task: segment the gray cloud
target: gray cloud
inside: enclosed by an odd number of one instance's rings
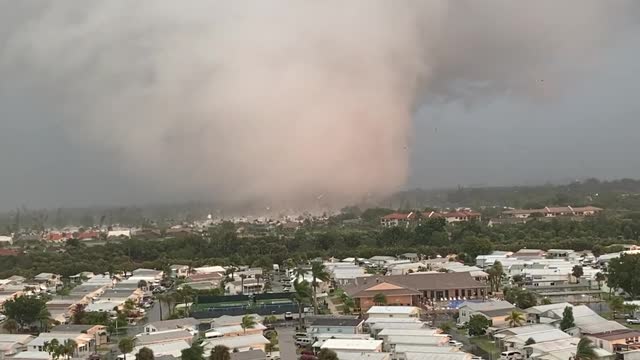
[[[635,62],[639,46],[634,43],[640,6],[634,1],[542,1],[527,3],[498,0],[488,2],[460,1],[324,1],[189,1],[38,1],[0,2],[0,163],[2,167],[0,197],[12,206],[17,203],[40,205],[137,202],[151,200],[212,199],[232,204],[258,199],[275,205],[310,204],[322,193],[329,203],[351,202],[369,194],[380,195],[403,187],[541,180],[592,175],[620,176],[629,174],[622,159],[633,150],[629,129],[637,107],[633,99]],[[593,151],[593,142],[606,151]]]

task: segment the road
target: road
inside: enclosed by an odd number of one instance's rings
[[[295,327],[277,327],[279,346],[280,352],[280,356],[282,360],[296,360],[297,358],[296,347],[294,341]]]

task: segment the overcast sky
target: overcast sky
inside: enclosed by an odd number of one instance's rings
[[[583,36],[601,39],[592,43],[580,37],[580,52],[562,53],[565,44],[526,48],[507,41],[494,43],[491,33],[505,28],[487,29],[487,45],[496,46],[495,59],[480,52],[450,50],[479,42],[475,39],[457,41],[424,39],[439,56],[426,60],[430,82],[416,99],[411,123],[398,136],[408,132],[408,173],[400,188],[426,188],[477,185],[531,184],[589,177],[607,178],[640,177],[640,40],[640,6],[620,0],[611,2],[617,10],[584,21],[587,28],[602,25],[603,29]],[[131,70],[120,62],[111,73],[108,61],[94,68],[87,59],[97,62],[136,41],[130,32],[112,37],[96,34],[100,41],[90,46],[93,27],[80,28],[81,34],[72,32],[76,18],[92,17],[93,21],[115,26],[113,33],[120,31],[110,19],[124,14],[121,9],[85,9],[76,1],[80,14],[58,13],[54,2],[26,1],[30,6],[17,5],[20,1],[0,1],[0,85],[0,210],[24,204],[30,207],[49,207],[124,204],[209,198],[233,190],[233,182],[278,194],[288,187],[307,186],[321,189],[325,180],[313,182],[305,177],[279,188],[273,183],[305,172],[314,178],[339,176],[342,168],[283,166],[263,183],[257,181],[262,170],[250,171],[258,163],[241,161],[246,168],[235,171],[233,163],[239,158],[220,154],[221,149],[238,154],[253,142],[249,136],[233,146],[206,148],[214,166],[201,172],[200,165],[207,157],[183,165],[181,160],[201,151],[202,144],[226,141],[223,137],[206,138],[197,127],[184,126],[188,135],[169,141],[175,148],[164,150],[147,137],[155,136],[153,121],[133,124],[129,118],[111,127],[102,127],[105,119],[85,110],[93,100],[100,102],[100,110],[120,106],[113,116],[127,116],[122,103],[105,101],[132,87],[121,77],[148,77],[145,63]],[[430,20],[443,39],[463,26],[447,17],[478,22],[466,30],[479,33],[492,26],[492,16],[467,12],[461,18],[457,9],[445,9],[442,22]],[[200,34],[183,28],[194,14],[183,14],[181,26],[160,29],[164,37]],[[372,42],[363,52],[389,47],[393,52],[419,57],[421,53],[392,47],[398,39],[391,37],[389,43]],[[158,11],[144,29],[155,33],[170,12]],[[575,13],[556,13],[554,23],[560,29],[573,24]],[[136,103],[135,114],[157,116],[146,108],[160,105],[162,100]],[[364,32],[377,29],[385,10],[360,24]],[[327,191],[350,192],[353,178],[347,176]],[[57,61],[76,50],[84,56],[81,64]],[[539,36],[555,37],[553,31],[541,35],[537,33],[512,40],[540,43]],[[373,82],[354,83],[354,91],[387,82],[386,76]],[[237,29],[226,25],[202,32],[220,40],[220,31]],[[233,97],[223,106],[248,107],[244,97]],[[95,133],[106,131],[116,138],[99,145]],[[40,52],[16,50],[16,42],[28,42]],[[216,120],[219,131],[238,136],[223,120]],[[371,187],[373,191],[382,191],[398,180],[394,178]],[[203,57],[192,64],[185,60],[181,66],[205,69]],[[375,166],[352,174],[365,178],[375,174]],[[90,85],[78,87],[90,97],[75,92],[77,78]],[[369,107],[390,116],[396,114],[387,107],[378,109],[372,103]],[[130,136],[128,126],[150,128]],[[180,78],[204,75],[186,70],[181,71]],[[181,93],[179,105],[189,108],[192,104]],[[321,155],[305,152],[304,158],[310,162]],[[265,80],[264,73],[252,75],[251,82]],[[405,12],[389,20],[405,23]],[[328,38],[337,41],[341,36],[327,29]],[[363,65],[367,70],[381,68],[375,62]],[[355,167],[357,157],[345,163],[345,169]],[[283,143],[293,135],[279,130]],[[393,36],[415,36],[409,29]],[[382,173],[396,170],[378,163]],[[412,78],[394,75],[392,83]],[[359,35],[368,40],[374,36],[356,34],[353,40],[359,42]],[[379,163],[402,159],[397,154]],[[332,100],[320,94],[320,105]],[[334,145],[328,139],[313,146]],[[188,43],[166,50],[184,50]],[[365,95],[372,100],[386,92]],[[221,161],[228,171],[217,173]],[[257,87],[256,94],[267,91],[269,87]],[[295,30],[296,23],[278,31]],[[389,141],[397,152],[396,136]],[[200,112],[204,100],[193,104]],[[56,38],[58,32],[65,34],[64,42]],[[83,103],[76,110],[74,96]],[[154,154],[138,158],[138,151]],[[546,26],[532,21],[525,26]],[[167,125],[168,132],[175,135],[175,128]],[[305,88],[291,86],[297,94]],[[336,153],[347,152],[337,144]],[[189,144],[195,135],[199,145]],[[356,130],[347,140],[360,136]],[[250,33],[254,28],[246,27],[242,33]],[[374,135],[378,126],[366,130]],[[575,38],[568,36],[562,40],[573,42]],[[138,19],[134,8],[131,21]],[[229,10],[243,12],[242,6]],[[378,141],[372,134],[371,146]],[[354,13],[367,7],[354,7]],[[383,126],[396,127],[392,121]],[[83,122],[93,122],[85,129]],[[314,174],[313,169],[327,174]]]

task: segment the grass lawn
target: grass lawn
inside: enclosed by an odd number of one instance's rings
[[[500,351],[496,346],[494,342],[484,335],[479,337],[473,337],[469,339],[472,344],[477,346],[487,353],[492,354],[492,358],[494,359],[500,356]]]

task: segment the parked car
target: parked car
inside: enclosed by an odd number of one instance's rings
[[[626,320],[626,323],[631,324],[640,324],[640,319],[632,318],[630,318]]]
[[[0,314],[0,322],[5,321],[7,318],[7,316],[3,314]]]
[[[454,340],[450,340],[448,343],[449,346],[460,347],[464,346],[463,345],[461,342]]]
[[[286,312],[284,316],[284,319],[287,320],[293,320],[293,314],[290,312]]]

